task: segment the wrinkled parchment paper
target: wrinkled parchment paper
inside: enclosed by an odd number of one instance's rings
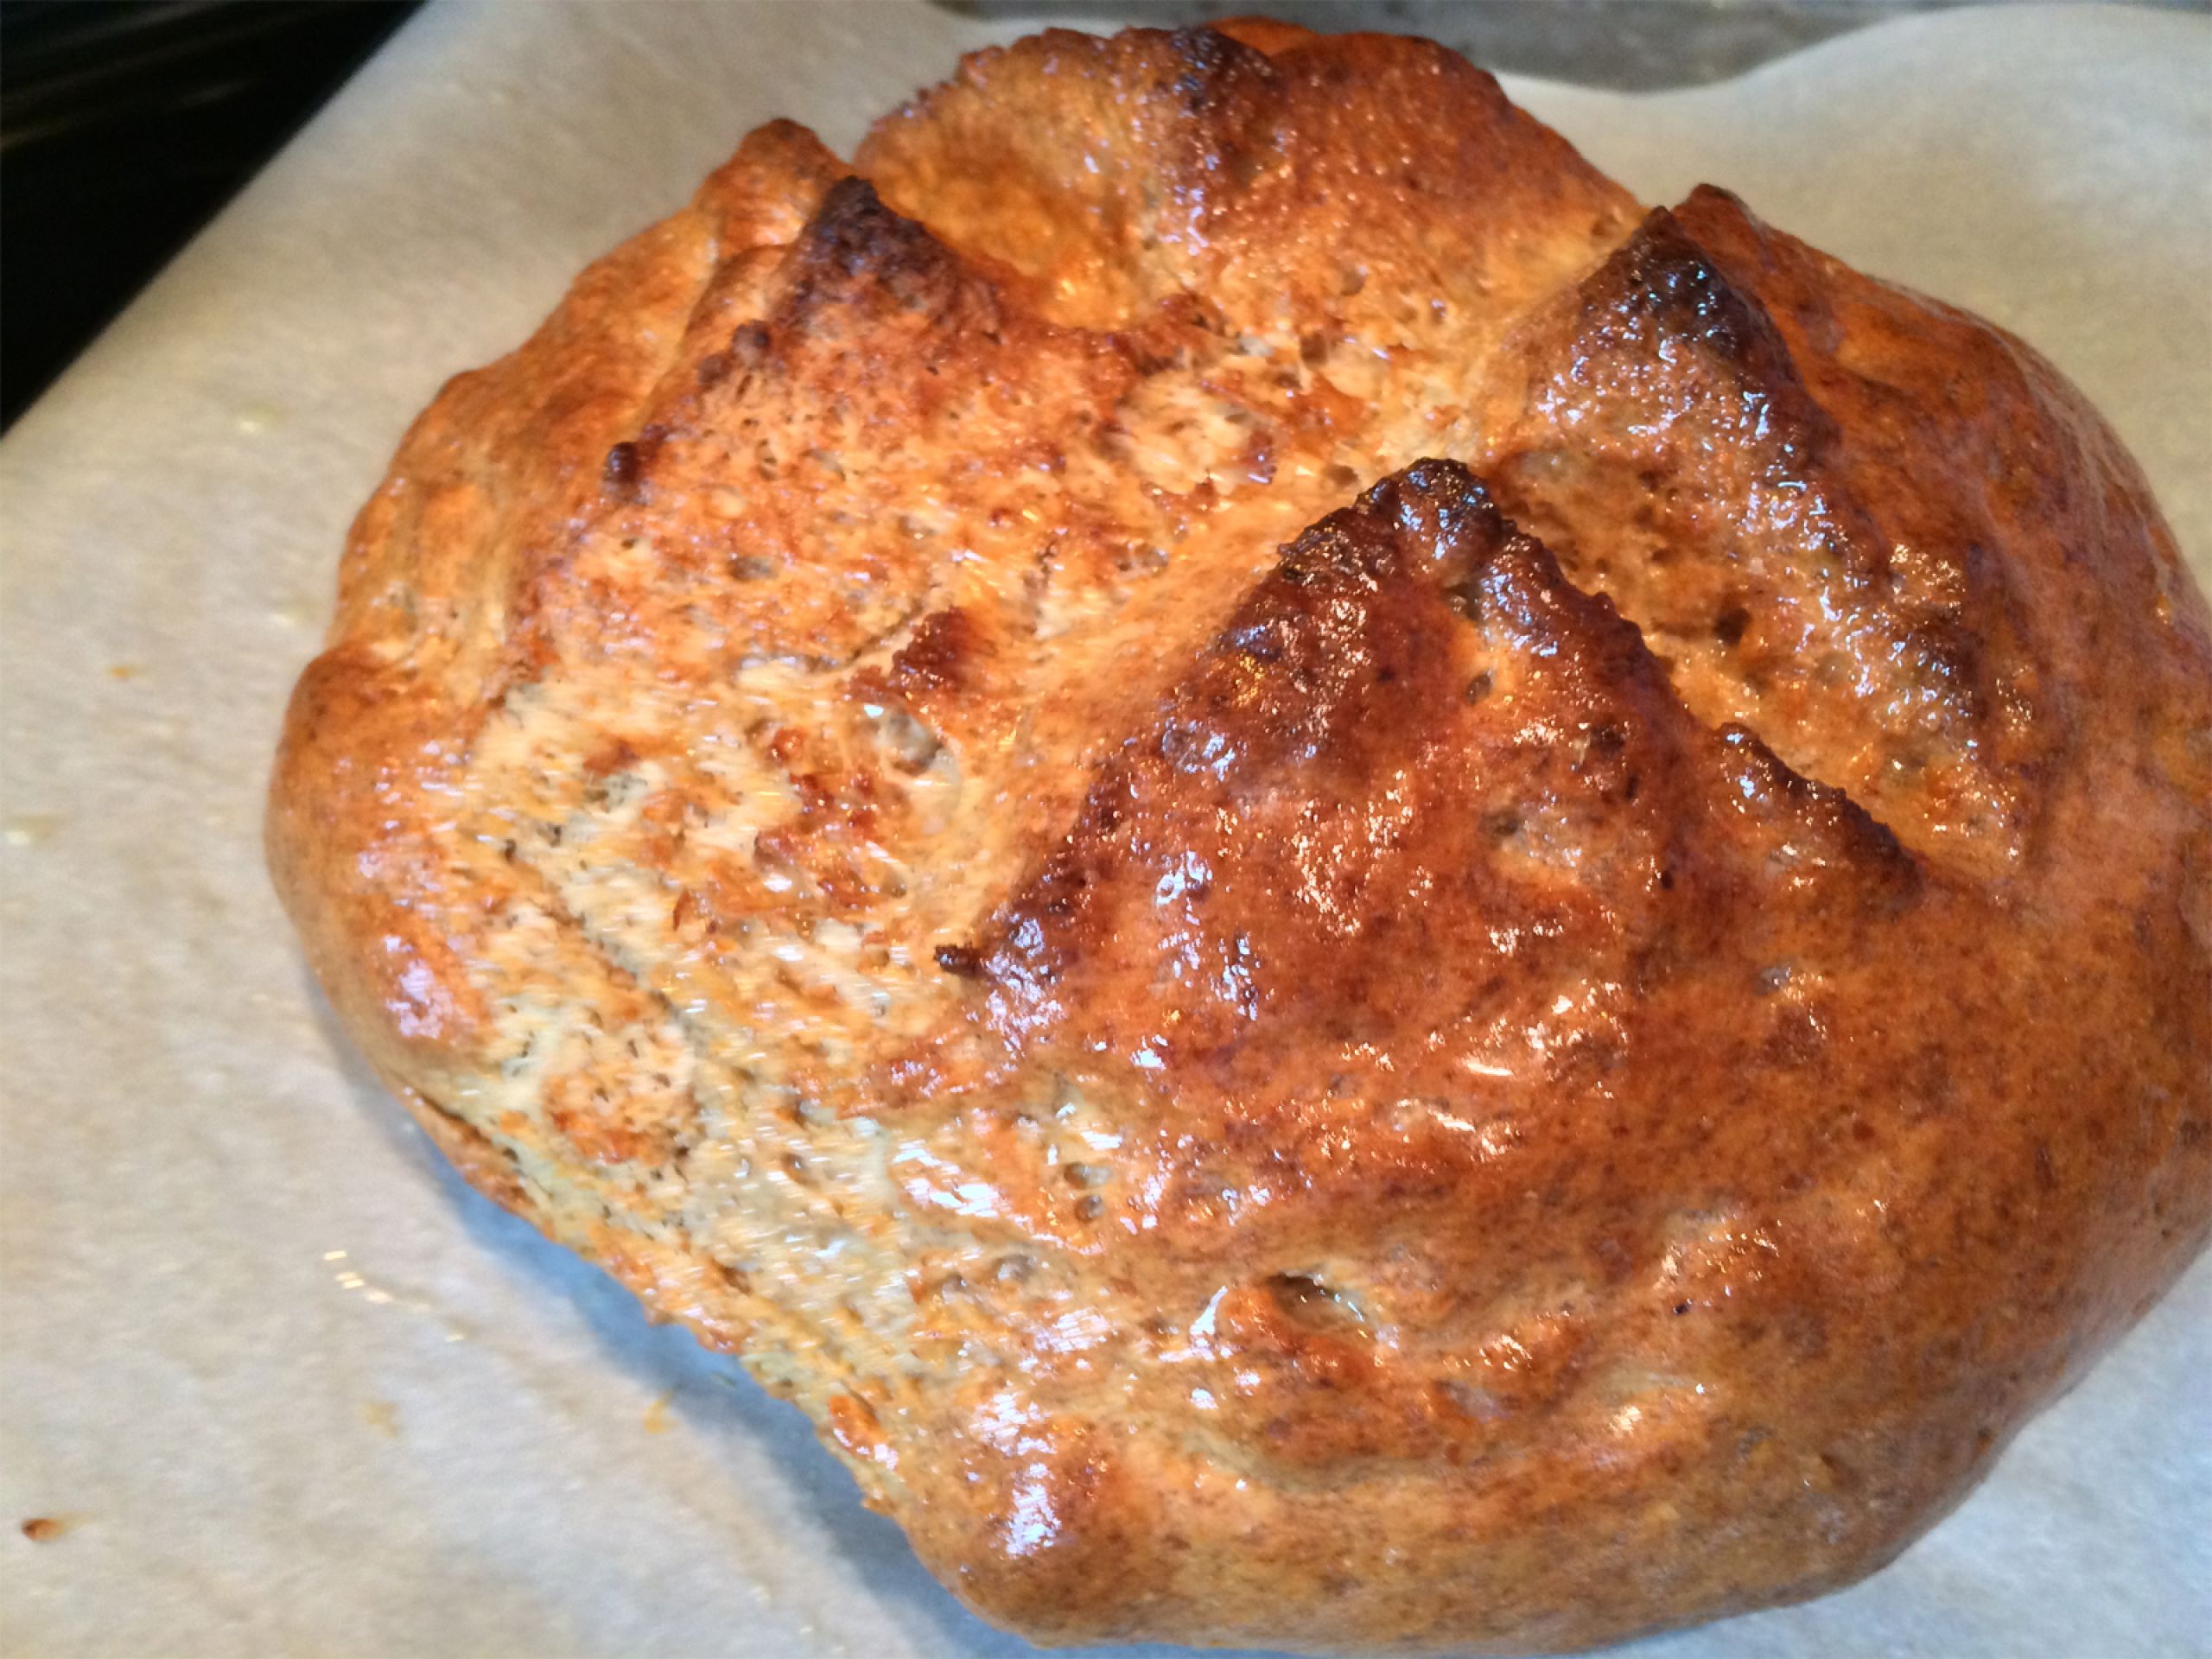
[[[410,418],[446,376],[518,342],[586,259],[668,209],[757,122],[791,114],[849,148],[868,116],[950,69],[957,51],[1014,34],[907,3],[435,6],[416,19],[0,445],[5,737],[0,1033],[0,1650],[27,1655],[1014,1655],[1027,1649],[963,1613],[785,1408],[674,1332],[648,1326],[626,1294],[461,1188],[351,1056],[306,977],[261,868],[257,815],[284,695],[326,618],[342,532]],[[1637,98],[1524,83],[1513,92],[1649,200],[1723,181],[1768,217],[1859,264],[1986,314],[2031,339],[2091,392],[2142,461],[2202,577],[2212,550],[2212,22],[2170,15],[2043,9],[1941,15],[1857,35],[1720,87]],[[1656,1640],[1644,1655],[2094,1655],[2212,1651],[2212,1260],[2205,1261],[2073,1395],[2025,1431],[1977,1496],[1885,1573],[1821,1602]],[[32,1516],[62,1523],[44,1542],[17,1530]]]

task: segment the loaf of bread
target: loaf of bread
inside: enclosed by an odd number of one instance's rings
[[[1048,34],[988,54],[877,124],[849,166],[790,124],[755,131],[684,209],[593,265],[528,345],[446,387],[408,435],[346,550],[335,626],[291,705],[270,810],[272,868],[324,986],[376,1068],[466,1176],[795,1402],[934,1572],[982,1615],[1046,1642],[1141,1637],[1311,1649],[1559,1650],[1815,1593],[1876,1569],[1968,1491],[2017,1428],[2158,1297],[2212,1225],[2212,647],[2207,614],[2136,468],[2083,399],[2026,346],[1971,316],[1857,274],[1711,188],[1649,212],[1441,48],[1248,22],[1215,31]]]

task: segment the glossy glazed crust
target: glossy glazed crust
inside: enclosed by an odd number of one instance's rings
[[[1255,24],[1101,40],[1056,32],[988,54],[876,128],[849,170],[796,127],[764,128],[682,213],[596,264],[527,346],[441,394],[353,531],[330,643],[296,694],[270,807],[270,861],[323,984],[381,1073],[466,1174],[792,1397],[939,1576],[986,1615],[1047,1642],[1135,1637],[1315,1649],[1561,1649],[1815,1592],[1877,1567],[1967,1491],[2012,1432],[2158,1296],[2212,1226],[2212,654],[2205,613],[2132,462],[2048,365],[1990,326],[1847,270],[1711,190],[1648,214],[1453,56],[1424,42]]]

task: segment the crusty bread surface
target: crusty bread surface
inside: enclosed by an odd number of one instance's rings
[[[755,131],[687,207],[596,263],[520,351],[449,384],[412,429],[345,550],[337,620],[293,699],[269,811],[271,867],[323,985],[380,1074],[467,1178],[791,1399],[944,1583],[987,1617],[1048,1643],[1134,1637],[1317,1649],[1558,1650],[1819,1592],[1878,1567],[1967,1492],[2016,1427],[2157,1298],[2212,1225],[2212,655],[2206,613],[2136,468],[2082,397],[2019,340],[1808,249],[1714,188],[1648,212],[1455,55],[1421,41],[1243,23],[1217,31],[1047,34],[987,54],[877,125],[849,166],[788,123]]]

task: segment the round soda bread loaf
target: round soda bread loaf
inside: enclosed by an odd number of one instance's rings
[[[271,863],[323,984],[379,1072],[467,1178],[794,1401],[935,1573],[984,1616],[1048,1643],[1125,1637],[1312,1649],[1560,1649],[1814,1593],[1875,1569],[1967,1492],[2016,1429],[2146,1307],[2203,1241],[2212,1213],[2212,661],[2206,613],[2136,468],[2082,398],[2027,346],[1974,318],[1855,273],[1710,188],[1649,212],[1440,47],[1247,22],[1214,31],[1047,34],[984,54],[875,127],[849,166],[787,123],[755,131],[687,207],[593,265],[528,345],[441,392],[353,531],[334,631],[292,704],[270,810]]]

